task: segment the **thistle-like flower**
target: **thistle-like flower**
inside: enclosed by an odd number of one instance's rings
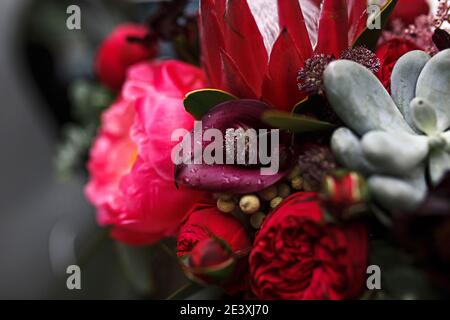
[[[353,48],[349,48],[343,51],[341,55],[341,59],[346,60],[350,60],[360,64],[364,66],[374,73],[377,73],[380,67],[380,61],[378,57],[373,52],[366,48],[362,46],[358,46]]]
[[[299,90],[308,94],[323,94],[324,89],[323,84],[323,74],[326,68],[335,58],[333,55],[317,54],[305,61],[305,65],[299,70],[297,80]],[[368,49],[362,46],[358,46],[353,48],[347,48],[341,52],[340,59],[353,61],[364,66],[374,73],[378,72],[380,65],[380,61],[374,53]]]
[[[325,70],[329,63],[336,59],[330,55],[320,54],[312,56],[314,57],[307,59],[304,66],[298,73],[297,81],[299,90],[308,94],[323,94],[323,74]]]
[[[336,169],[336,163],[333,155],[329,147],[327,147],[320,145],[311,145],[302,152],[301,152],[299,156],[299,160],[300,176],[304,182],[304,184],[306,183],[308,191],[317,191],[320,187],[322,182],[326,175],[330,174],[334,170]]]

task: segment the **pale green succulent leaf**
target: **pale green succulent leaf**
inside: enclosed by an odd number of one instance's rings
[[[435,108],[438,120],[438,129],[443,131],[450,127],[450,49],[442,51],[431,58],[422,71],[417,82],[416,92],[416,96],[422,98],[428,102]]]
[[[447,145],[446,148],[447,151],[450,152],[450,131],[447,131],[441,134],[441,135],[444,139],[445,140]]]
[[[421,190],[419,190],[412,185],[400,179],[384,176],[373,176],[368,179],[368,184],[370,193],[374,200],[380,204],[383,208],[393,212],[400,209],[404,212],[409,212],[415,210],[421,203],[424,199],[426,193]]]
[[[429,172],[431,181],[433,185],[437,185],[441,180],[447,171],[450,170],[450,154],[444,150],[433,150],[430,155],[429,166]]]
[[[398,176],[403,176],[407,175],[421,163],[422,163],[429,153],[428,140],[425,136],[414,135],[402,133],[391,133],[383,131],[371,131],[364,136],[361,142],[363,151],[366,158],[382,173]]]
[[[337,158],[339,162],[347,168],[353,170],[360,172],[364,174],[369,174],[374,172],[374,168],[371,167],[364,157],[360,140],[350,129],[343,127],[338,129],[333,133],[331,141],[331,147],[334,154]]]
[[[391,95],[394,101],[408,123],[412,125],[413,123],[410,112],[409,106],[416,94],[416,87],[419,76],[425,65],[429,61],[430,56],[424,52],[419,50],[414,50],[402,56],[395,65],[391,77]]]
[[[343,122],[361,136],[369,131],[376,130],[413,133],[413,129],[409,126],[387,91],[373,73],[361,65],[351,61],[345,60],[338,60],[330,64],[326,69],[324,75],[324,82],[326,94],[334,110]]]
[[[432,135],[438,133],[437,122],[437,117],[436,112],[429,103],[422,98],[414,98],[411,102],[410,107],[411,113],[415,127],[424,133],[428,135]]]

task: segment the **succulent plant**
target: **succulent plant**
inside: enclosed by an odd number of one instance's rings
[[[412,51],[401,57],[394,67],[391,78],[391,97],[372,72],[355,62],[344,60],[335,61],[326,68],[324,75],[324,84],[326,95],[335,111],[348,128],[339,128],[333,134],[331,143],[333,151],[338,159],[344,166],[362,173],[368,177],[368,185],[372,198],[385,209],[393,212],[399,210],[406,211],[413,210],[424,200],[428,187],[428,181],[435,186],[450,168],[450,84],[450,49],[443,51],[432,57],[421,51]]]

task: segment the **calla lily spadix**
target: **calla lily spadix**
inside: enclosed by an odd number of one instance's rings
[[[240,98],[259,99],[280,110],[291,111],[294,105],[305,98],[306,94],[297,90],[296,75],[307,59],[316,54],[326,54],[338,57],[342,51],[353,45],[357,38],[365,30],[367,19],[367,0],[218,0],[200,0],[200,34],[202,49],[202,62],[206,71],[210,86],[227,91]]]

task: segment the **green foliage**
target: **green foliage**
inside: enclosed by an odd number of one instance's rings
[[[84,165],[87,159],[87,154],[97,130],[101,113],[113,102],[113,94],[101,86],[84,80],[80,80],[73,83],[69,90],[69,96],[73,109],[73,114],[78,123],[71,124],[65,127],[62,133],[63,138],[58,148],[56,156],[55,163],[57,174],[62,180],[70,179],[74,173],[84,169]]]
[[[375,19],[381,19],[381,29],[372,29],[366,28],[356,40],[353,46],[363,46],[373,51],[376,50],[375,49],[384,27],[387,23],[397,3],[397,0],[388,0],[381,9],[379,15],[376,16]]]
[[[217,105],[224,102],[237,99],[237,98],[230,94],[226,92],[216,89],[202,89],[193,91],[187,94],[184,100],[184,104],[186,111],[192,115],[197,119],[201,119],[208,111]]]
[[[300,133],[330,130],[336,128],[333,124],[326,122],[317,120],[313,118],[284,112],[272,111],[266,111],[263,116],[263,121],[268,124],[276,128],[288,130],[294,133]]]

